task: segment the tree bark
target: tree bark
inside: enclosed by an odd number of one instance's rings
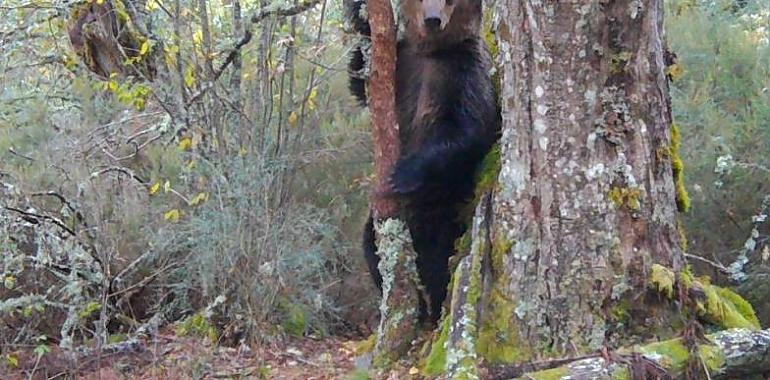
[[[493,206],[495,218],[490,235],[496,248],[494,287],[505,296],[490,303],[492,308],[515,304],[511,325],[525,349],[520,356],[545,348],[552,352],[576,354],[601,347],[612,334],[608,312],[625,300],[634,300],[634,305],[647,287],[651,264],[659,264],[678,272],[684,263],[677,226],[676,194],[671,161],[671,114],[663,52],[663,0],[556,3],[508,0],[499,2],[503,88],[503,109],[502,166]],[[529,342],[547,342],[543,348],[525,343]],[[652,311],[644,305],[639,312],[648,314]]]
[[[367,4],[372,43],[371,74],[369,81],[369,107],[372,117],[374,148],[374,162],[377,184],[371,200],[378,256],[380,256],[379,269],[382,276],[382,298],[380,306],[380,321],[375,349],[375,365],[384,366],[401,357],[410,347],[416,333],[419,304],[419,281],[415,262],[416,258],[408,228],[402,220],[398,219],[399,205],[397,199],[388,195],[389,178],[399,157],[400,145],[395,107],[396,35],[396,27],[390,0],[369,0]]]
[[[499,0],[496,6],[503,128],[496,185],[487,191],[492,201],[477,205],[470,256],[461,260],[454,275],[450,311],[424,368],[428,374],[448,373],[451,378],[474,378],[480,375],[476,364],[522,363],[544,358],[583,355],[608,348],[675,336],[693,314],[721,323],[720,316],[709,315],[709,306],[695,310],[687,301],[691,276],[683,270],[685,262],[677,220],[676,192],[672,164],[676,154],[672,140],[670,103],[664,56],[663,0],[581,1],[565,2],[522,0]],[[717,290],[704,282],[694,286],[714,294]],[[753,322],[737,317],[746,326],[758,327]]]
[[[69,11],[70,15],[67,27],[68,35],[74,51],[90,71],[103,78],[108,78],[112,75],[132,76],[148,81],[152,81],[156,74],[155,64],[150,54],[141,52],[143,42],[151,36],[142,33],[142,25],[141,20],[129,19],[134,5],[131,1],[127,2],[128,7],[123,9],[126,19],[119,17],[119,3],[110,0],[99,3],[79,3],[70,7]]]

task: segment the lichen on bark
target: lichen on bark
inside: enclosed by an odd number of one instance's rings
[[[389,218],[381,222],[376,220],[374,227],[377,238],[378,255],[380,259],[378,268],[382,277],[382,299],[380,305],[380,322],[378,326],[374,362],[376,367],[383,367],[398,359],[401,355],[407,351],[416,335],[415,325],[419,308],[419,293],[409,291],[421,289],[416,267],[416,254],[413,249],[411,237],[405,222],[395,218]]]
[[[443,323],[439,338],[432,346],[424,373],[431,375],[446,373],[452,379],[478,379],[478,351],[477,346],[479,322],[479,309],[483,290],[483,270],[484,262],[488,257],[490,247],[486,235],[489,213],[489,200],[491,195],[487,193],[478,204],[472,224],[471,235],[472,243],[469,254],[461,259],[453,274],[451,288],[451,304]]]

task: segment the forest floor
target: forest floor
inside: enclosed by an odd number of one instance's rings
[[[76,368],[71,368],[62,351],[55,349],[45,354],[39,359],[32,349],[13,353],[15,368],[0,377],[2,379],[85,379],[89,380],[138,379],[285,379],[289,380],[300,379],[317,380],[362,378],[356,375],[356,349],[361,343],[355,340],[337,337],[327,337],[322,339],[294,338],[266,347],[255,349],[244,346],[237,348],[213,346],[203,337],[180,337],[171,330],[160,334],[152,341],[148,342],[137,352],[88,357],[80,361]],[[1,371],[10,364],[4,363],[0,367]]]

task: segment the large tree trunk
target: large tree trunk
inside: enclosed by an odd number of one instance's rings
[[[677,224],[677,208],[671,156],[671,115],[664,59],[663,0],[561,3],[509,0],[500,2],[500,39],[503,85],[502,97],[503,109],[502,166],[493,203],[494,217],[491,226],[495,272],[493,286],[502,297],[491,299],[490,309],[512,306],[515,312],[510,321],[522,357],[543,348],[555,353],[576,353],[599,348],[610,335],[609,310],[632,298],[642,314],[654,311],[637,302],[647,286],[651,265],[657,263],[678,272],[684,261]]]
[[[428,374],[447,372],[455,378],[474,378],[480,357],[492,365],[527,362],[543,358],[582,355],[611,347],[676,336],[695,313],[722,322],[689,298],[693,286],[689,273],[684,270],[684,255],[677,220],[677,197],[672,162],[677,158],[672,139],[672,124],[664,55],[663,0],[571,1],[498,0],[496,8],[503,126],[497,182],[476,208],[470,254],[463,258],[454,273],[451,305],[438,341],[434,343],[425,369]],[[693,285],[708,292],[714,289],[704,281]],[[672,306],[679,301],[682,313]]]

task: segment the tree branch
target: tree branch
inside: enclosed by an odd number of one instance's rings
[[[748,378],[752,375],[770,374],[770,330],[753,331],[746,329],[730,329],[706,336],[712,343],[698,346],[698,355],[708,379],[727,379]],[[565,365],[562,359],[553,360],[554,368],[524,374],[516,379],[562,378],[609,380],[619,378],[632,378],[631,374],[633,363],[627,360],[613,360],[609,361],[601,356],[575,358]],[[641,353],[641,359],[648,361],[653,365],[664,370],[674,378],[680,378],[689,358],[688,352],[681,338],[666,341],[651,343],[638,347],[627,348],[618,350],[620,357],[634,357]],[[507,376],[494,376],[502,372],[491,371],[485,378],[499,380],[511,378],[511,372],[506,372]]]
[[[73,236],[78,236],[75,232],[64,224],[60,219],[50,216],[29,212],[16,208],[8,206],[3,206],[6,210],[15,212],[21,214],[24,219],[32,223],[37,223],[36,221],[42,220],[46,220],[51,222],[59,227],[70,235]]]

